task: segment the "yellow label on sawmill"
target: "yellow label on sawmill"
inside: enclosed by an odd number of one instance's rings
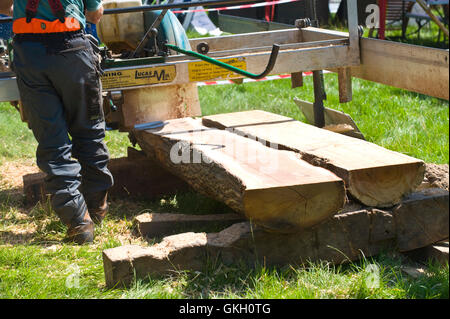
[[[103,89],[110,89],[140,86],[172,82],[175,78],[176,74],[176,69],[174,65],[166,66],[150,67],[120,70],[114,71],[106,71],[101,78]]]
[[[235,73],[226,69],[220,67],[207,62],[201,62],[192,62],[188,64],[189,80],[190,82],[201,81],[223,80],[227,79],[243,77]],[[229,58],[225,59],[218,59],[220,61],[246,71],[247,67],[245,58]]]

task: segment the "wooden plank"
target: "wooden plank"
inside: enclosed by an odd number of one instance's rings
[[[361,65],[352,67],[352,76],[363,79],[431,96],[449,100],[449,51],[444,49],[439,49],[383,40],[362,37],[360,39]],[[348,38],[350,34],[343,32],[333,31],[310,27],[300,30],[302,41],[306,42]]]
[[[363,79],[384,84],[411,91],[443,99],[449,100],[449,50],[430,48],[419,46],[375,39],[361,38],[361,65],[352,67],[352,76]]]
[[[335,133],[306,124],[284,116],[262,111],[248,111],[215,115],[203,117],[203,124],[209,127],[214,127],[230,129],[235,133],[261,139],[277,145],[282,148],[299,152],[304,160],[315,165],[329,169],[344,180],[349,193],[363,203],[367,205],[384,207],[399,203],[404,195],[415,189],[423,180],[425,168],[423,161],[386,149],[372,143]]]
[[[311,226],[326,219],[340,210],[344,203],[345,192],[342,180],[326,170],[311,165],[299,159],[295,152],[283,151],[264,146],[260,142],[243,137],[225,130],[209,129],[203,126],[200,119],[185,118],[167,121],[163,128],[145,131],[136,131],[135,134],[139,144],[147,155],[162,165],[168,170],[183,179],[196,190],[226,204],[237,212],[242,214],[256,223],[272,230],[288,232]]]
[[[410,200],[410,210],[402,210],[398,212],[368,208],[359,209],[338,214],[320,224],[297,233],[287,234],[271,233],[247,222],[236,224],[218,233],[185,233],[166,237],[158,244],[148,247],[133,246],[129,245],[103,250],[103,261],[106,285],[111,288],[118,284],[129,285],[135,277],[144,278],[149,275],[154,276],[169,274],[174,270],[193,270],[204,271],[208,260],[217,260],[221,264],[237,264],[242,262],[252,266],[258,263],[270,266],[276,265],[280,266],[304,264],[322,261],[339,264],[373,256],[387,249],[396,249],[396,242],[403,242],[417,234],[416,230],[421,228],[419,239],[409,244],[409,248],[414,249],[432,244],[436,239],[448,237],[449,228],[448,223],[449,210],[448,203],[448,193],[415,195],[417,207],[416,209]],[[420,221],[414,219],[420,214]],[[408,220],[407,227],[402,223]],[[427,205],[420,205],[424,200]],[[431,234],[430,238],[423,234]]]

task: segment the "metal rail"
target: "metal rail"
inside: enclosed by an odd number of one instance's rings
[[[210,6],[230,4],[247,3],[252,3],[260,0],[208,0],[206,1],[198,1],[192,2],[171,4],[151,5],[147,5],[135,7],[119,8],[109,9],[105,9],[103,15],[116,14],[138,12],[143,12],[168,9],[183,8],[202,6]],[[12,17],[6,17],[0,18],[0,23],[5,23],[12,22]]]
[[[209,0],[205,1],[200,1],[181,3],[168,4],[156,5],[150,5],[135,7],[120,8],[110,9],[106,9],[103,14],[116,14],[121,13],[142,12],[159,10],[180,8],[184,8],[202,6],[209,6],[229,4],[246,3],[258,2],[260,0]]]

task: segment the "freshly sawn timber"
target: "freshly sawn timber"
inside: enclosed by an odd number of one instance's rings
[[[423,161],[389,150],[372,143],[339,134],[297,121],[291,118],[263,111],[247,111],[215,115],[202,117],[205,126],[230,130],[237,134],[260,139],[275,144],[280,148],[295,151],[301,154],[302,159],[310,163],[330,170],[345,181],[348,192],[355,198],[367,206],[388,207],[399,203],[402,197],[416,188],[422,181],[424,177],[425,166]]]
[[[135,132],[135,137],[147,156],[154,160],[171,172],[184,180],[197,191],[224,203],[237,212],[242,214],[255,223],[271,230],[289,232],[313,226],[338,212],[344,206],[345,196],[344,182],[332,173],[324,169],[311,165],[304,161],[294,152],[278,150],[265,146],[259,142],[226,131],[203,126],[200,119],[185,118],[166,121],[163,128]]]
[[[134,278],[144,278],[149,275],[156,276],[182,270],[204,270],[208,260],[218,260],[226,265],[244,261],[250,265],[257,263],[268,265],[302,264],[311,261],[325,261],[337,264],[375,255],[385,249],[396,249],[400,251],[410,251],[441,241],[449,236],[449,192],[441,189],[430,189],[409,195],[398,207],[391,210],[383,210],[366,207],[356,210],[338,214],[322,223],[297,233],[283,234],[267,232],[249,222],[237,223],[218,233],[186,233],[165,237],[161,242],[150,247],[143,247],[130,245],[103,250],[103,261],[106,285],[111,287],[130,284]]]

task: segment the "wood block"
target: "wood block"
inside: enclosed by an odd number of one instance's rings
[[[37,173],[29,174],[23,176],[24,193],[26,197],[26,202],[31,205],[32,205],[40,201],[45,201],[46,193],[44,185],[44,181],[46,176],[46,174],[42,172]]]
[[[404,199],[401,204],[393,209],[393,214],[397,228],[398,235],[397,244],[399,251],[408,251],[426,246],[444,239],[448,238],[449,212],[449,192],[438,188],[435,188],[413,193]],[[441,226],[446,224],[447,228]]]
[[[291,88],[293,88],[293,89],[298,87],[302,87],[304,82],[303,79],[303,72],[295,72],[291,74]]]
[[[398,203],[404,195],[409,193],[420,185],[424,177],[425,166],[423,161],[384,148],[369,142],[335,133],[306,124],[284,116],[262,111],[247,111],[202,117],[205,126],[230,130],[237,134],[249,137],[253,139],[257,138],[278,145],[279,148],[295,151],[301,154],[302,159],[314,165],[326,168],[334,173],[345,181],[347,190],[352,196],[368,206],[389,207]]]
[[[196,83],[184,83],[186,84],[167,85],[163,86],[124,90],[123,92],[124,98],[124,103],[121,109],[122,118],[121,125],[121,129],[126,131],[133,129],[135,125],[155,121],[163,121],[169,119],[191,116],[197,116],[201,115],[201,111],[197,87]]]
[[[133,159],[125,158],[119,158],[113,159],[109,162],[108,167],[114,178],[114,185],[109,192],[110,196],[125,197],[145,197],[150,199],[169,194],[174,194],[175,192],[189,189],[189,186],[183,181],[167,171],[163,168],[141,153],[130,151],[133,155]],[[32,205],[36,204],[37,202],[46,198],[45,181],[46,174],[41,172],[34,174],[28,174],[23,177],[24,189],[27,204]]]
[[[244,221],[243,217],[237,214],[222,214],[200,215],[191,215],[168,213],[147,213],[136,216],[133,223],[135,231],[139,236],[150,238],[165,236],[177,233],[189,231],[200,231],[206,228],[225,228],[230,226],[235,223]]]
[[[288,232],[311,226],[326,219],[340,210],[344,206],[345,192],[342,180],[326,170],[309,164],[299,159],[297,153],[268,148],[256,141],[223,130],[207,128],[201,125],[201,119],[184,118],[166,121],[166,125],[162,128],[144,131],[138,131],[134,133],[139,144],[147,155],[171,172],[183,179],[197,191],[224,203],[237,212],[256,223],[272,230]]]
[[[351,68],[339,68],[338,71],[339,96],[339,99],[340,103],[346,103],[352,101],[352,81]]]
[[[429,203],[427,209],[421,211],[424,220],[429,220],[425,225],[419,220],[416,224],[422,228],[422,234],[437,233],[431,237],[418,234],[415,227],[405,227],[404,223],[409,219],[408,225],[414,223],[416,215],[415,209],[403,211],[404,218],[396,219],[396,212],[368,208],[361,210],[338,214],[322,223],[297,233],[283,234],[265,231],[260,227],[249,222],[237,223],[218,233],[185,233],[166,237],[159,243],[150,247],[126,246],[103,250],[103,258],[106,283],[109,288],[119,283],[127,285],[132,281],[134,272],[139,279],[148,275],[155,276],[169,273],[175,270],[203,270],[208,260],[219,260],[226,264],[245,262],[253,266],[256,262],[271,265],[303,264],[310,261],[326,261],[336,264],[357,260],[363,256],[367,257],[376,255],[383,250],[396,247],[397,242],[403,242],[414,236],[419,237],[408,246],[411,250],[429,245],[439,237],[448,238],[448,207],[442,207],[440,201],[427,200],[435,196],[420,192],[413,198],[421,198]],[[441,222],[447,217],[447,223]],[[448,191],[446,196],[448,202]]]

